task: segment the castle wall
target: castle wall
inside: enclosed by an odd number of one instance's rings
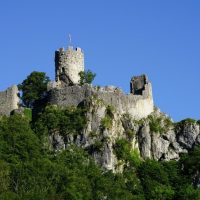
[[[111,87],[99,88],[90,86],[92,85],[87,85],[87,84],[81,87],[82,86],[75,85],[70,87],[66,87],[61,89],[52,89],[49,93],[49,103],[54,104],[62,106],[76,106],[84,100],[92,96],[99,99],[102,99],[105,104],[114,106],[117,111],[121,114],[125,113],[129,113],[132,117],[136,119],[140,119],[145,117],[149,115],[153,110],[154,106],[153,104],[152,91],[151,84],[149,83],[145,85],[145,88],[142,94],[142,95],[125,94],[120,90],[117,88]]]
[[[48,84],[49,98],[49,103],[62,106],[76,106],[83,101],[93,96],[99,99],[102,99],[105,104],[114,106],[120,114],[127,113],[131,114],[134,118],[139,119],[147,116],[152,112],[154,108],[153,101],[151,84],[148,80],[146,75],[137,76],[132,78],[130,84],[131,89],[130,94],[126,95],[122,91],[115,87],[102,87],[100,88],[85,84],[83,87],[78,85],[80,79],[79,72],[84,70],[84,54],[80,48],[73,49],[71,46],[66,51],[62,48],[55,52],[56,81]]]
[[[71,82],[74,84],[78,84],[80,79],[79,73],[80,71],[84,71],[84,55],[81,49],[80,48],[72,49],[74,48],[69,48],[65,51],[64,49],[61,49],[55,52],[55,56],[56,74],[56,81],[65,81],[66,83],[66,80],[62,80],[64,76],[62,75],[66,75],[69,79],[69,82]]]
[[[17,96],[18,92],[18,89],[16,85],[13,86],[8,88],[6,91],[0,92],[0,115],[5,115],[9,116],[11,112],[12,111],[16,109],[18,109],[19,99],[18,94]]]

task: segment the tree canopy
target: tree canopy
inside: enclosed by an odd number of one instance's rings
[[[49,77],[43,72],[38,72],[34,71],[29,75],[27,77],[22,83],[18,85],[19,90],[23,93],[22,94],[21,98],[24,105],[30,108],[32,108],[34,104],[35,101],[43,97],[45,94],[47,90],[47,85],[49,81]]]
[[[52,133],[59,133],[64,140],[72,136],[76,137],[80,136],[87,123],[87,106],[69,107],[63,107],[48,105],[41,112],[34,121],[31,121],[31,116],[30,109],[25,109],[23,115],[15,113],[9,117],[3,116],[0,117],[0,199],[5,200],[91,200],[100,200],[104,199],[115,200],[119,200],[123,199],[130,200],[186,200],[191,199],[196,200],[200,200],[200,189],[196,187],[199,180],[200,158],[200,146],[196,147],[187,154],[183,155],[179,161],[170,161],[142,160],[136,150],[131,149],[131,142],[125,138],[116,140],[114,148],[115,154],[120,162],[123,163],[124,170],[119,173],[106,170],[97,165],[87,148],[82,148],[77,145],[68,143],[62,151],[56,151],[50,148],[50,137]],[[49,80],[45,73],[39,72],[33,72],[18,86],[22,92],[22,98],[24,105],[32,107],[35,101],[45,96],[47,84]],[[107,120],[112,117],[112,107],[107,107],[106,112],[108,119],[101,125],[107,126],[110,122]],[[134,133],[130,132],[129,137]],[[82,83],[87,83],[85,79]]]
[[[80,79],[79,83],[81,84],[79,85],[82,85],[86,83],[91,84],[96,76],[97,75],[90,70],[86,70],[88,71],[83,71],[79,72]]]

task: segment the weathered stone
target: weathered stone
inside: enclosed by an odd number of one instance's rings
[[[170,142],[166,140],[159,136],[161,135],[154,133],[152,136],[152,157],[156,160],[160,160],[165,159],[165,155],[168,151],[169,146]]]
[[[146,158],[144,159],[148,158],[151,158],[151,140],[150,129],[148,125],[144,125],[139,131],[138,135],[138,139],[140,152],[141,157]]]
[[[6,90],[2,92],[0,92],[0,115],[5,115],[9,116],[12,111],[17,109],[19,108],[19,104],[20,98],[19,100],[18,93],[19,93],[18,89],[16,85],[15,85],[11,87],[10,87]]]
[[[195,145],[200,145],[200,133],[196,138]]]
[[[76,84],[78,84],[80,79],[79,72],[84,71],[84,55],[81,49],[79,48],[73,49],[73,47],[70,47],[65,51],[63,48],[56,51],[55,53],[55,57],[56,75],[56,81],[61,83],[62,86]]]
[[[132,94],[137,95],[142,95],[144,90],[145,90],[145,86],[148,82],[148,79],[146,75],[142,75],[140,76],[136,76],[131,79],[130,86],[130,90]]]
[[[96,162],[104,168],[115,171],[119,162],[116,157],[114,149],[116,140],[122,138],[127,140],[131,145],[133,149],[138,149],[142,158],[144,159],[151,158],[157,160],[178,160],[181,153],[185,153],[195,145],[200,143],[199,125],[191,126],[185,126],[175,132],[174,127],[172,122],[166,126],[166,121],[170,120],[170,118],[159,110],[154,108],[151,83],[149,81],[146,75],[137,76],[131,79],[130,87],[130,94],[124,94],[122,90],[114,86],[98,87],[94,87],[88,84],[81,86],[78,85],[79,79],[78,73],[84,70],[84,57],[81,50],[68,49],[67,51],[60,49],[56,54],[55,60],[56,66],[56,82],[49,84],[48,103],[65,107],[66,106],[78,106],[83,105],[87,107],[87,111],[86,115],[88,122],[84,130],[75,136],[69,134],[64,140],[65,146],[75,144],[88,150],[94,158]],[[101,121],[106,117],[106,110],[108,105],[115,109],[112,119],[112,126],[108,128],[102,127]],[[163,129],[162,133],[150,131],[150,121],[147,117],[149,114],[159,119],[160,125]],[[136,120],[144,119],[142,123],[135,123]]]
[[[119,164],[122,161],[117,160],[114,149],[115,147],[116,140],[121,139],[126,139],[132,145],[132,149],[136,149],[139,151],[141,158],[145,159],[149,158],[157,160],[163,160],[167,161],[172,160],[177,160],[180,158],[180,154],[188,152],[193,146],[199,142],[199,133],[198,135],[199,126],[198,124],[191,126],[183,123],[183,129],[175,130],[172,124],[170,128],[166,129],[167,131],[163,133],[155,133],[150,131],[149,121],[148,118],[142,120],[137,122],[128,114],[121,114],[116,108],[113,112],[112,125],[110,128],[102,128],[101,122],[104,117],[105,119],[107,106],[105,104],[102,100],[96,98],[92,98],[83,103],[87,106],[87,111],[86,115],[88,120],[86,127],[78,135],[68,134],[64,139],[57,135],[53,135],[52,143],[56,150],[61,149],[70,145],[75,144],[83,148],[88,150],[98,164],[104,168],[115,171],[121,166],[120,171],[123,169],[123,165]],[[189,142],[188,145],[182,145],[183,142],[177,140],[184,136],[185,139],[181,139],[185,143]],[[161,112],[160,116],[157,112],[157,117],[164,116]],[[131,136],[126,133],[132,134]],[[189,131],[187,135],[186,131]],[[188,137],[193,139],[187,139]]]
[[[177,141],[183,148],[190,149],[192,148],[195,142],[197,137],[200,132],[199,127],[199,125],[192,123],[187,123],[183,124],[180,128],[179,133],[177,135]]]
[[[60,135],[58,131],[52,131],[50,135],[49,136],[49,141],[52,147],[55,151],[63,150],[65,149],[65,145],[64,138]]]
[[[102,89],[98,91],[93,87],[90,85],[86,84],[82,87],[77,85],[72,86],[59,89],[53,89],[49,91],[49,103],[54,104],[62,106],[77,106],[82,102],[86,100],[86,102],[88,98],[92,98],[95,97],[95,98],[103,100],[103,102],[107,105],[111,105],[118,110],[120,114],[129,113],[133,118],[138,119],[144,118],[153,112],[153,101],[151,88],[151,84],[149,83],[146,87],[144,95],[133,95],[131,94],[127,95],[123,93]]]
[[[161,113],[159,109],[154,109],[151,83],[148,80],[146,75],[137,76],[131,79],[131,87],[130,94],[126,94],[121,90],[114,86],[98,87],[94,87],[90,84],[78,85],[80,79],[79,72],[84,70],[84,54],[80,48],[75,49],[70,48],[66,50],[62,49],[56,51],[55,60],[56,70],[56,80],[48,84],[48,96],[44,98],[46,102],[64,107],[69,106],[85,106],[87,109],[86,115],[87,123],[84,129],[78,133],[69,133],[63,137],[57,130],[50,132],[48,137],[51,148],[57,151],[63,150],[68,146],[74,144],[87,150],[94,158],[96,162],[106,169],[115,171],[123,168],[124,160],[118,161],[115,152],[116,141],[119,139],[124,139],[131,144],[132,150],[137,149],[143,159],[151,158],[157,160],[178,160],[181,153],[186,153],[196,145],[200,145],[200,128],[198,123],[185,123],[176,130],[171,120],[166,126],[166,121],[170,120],[166,114]],[[9,115],[11,111],[16,110],[15,112],[22,112],[18,108],[19,99],[17,95],[18,91],[15,85],[4,92],[0,92],[0,115]],[[161,130],[157,131],[150,128],[150,123],[151,119],[147,116],[151,114],[151,117],[159,119]],[[102,121],[108,118],[107,108],[113,108],[108,127],[104,127]],[[200,187],[200,176],[198,171],[194,178],[195,187]]]

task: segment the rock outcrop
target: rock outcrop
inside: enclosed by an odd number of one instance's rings
[[[115,150],[116,141],[120,139],[126,140],[131,145],[131,149],[139,152],[141,159],[149,159],[147,158],[158,160],[177,160],[180,158],[180,154],[188,152],[195,145],[199,145],[200,131],[200,126],[198,122],[190,120],[186,120],[179,123],[174,123],[169,117],[162,113],[157,109],[147,117],[139,120],[134,119],[129,113],[120,113],[115,107],[105,104],[104,101],[96,96],[90,96],[83,104],[88,107],[86,116],[88,121],[86,126],[78,136],[68,135],[67,138],[62,138],[56,134],[56,136],[51,136],[52,145],[56,150],[64,148],[68,145],[75,144],[87,150],[94,158],[98,164],[107,169],[115,171],[120,169],[123,165],[124,162],[118,159]]]

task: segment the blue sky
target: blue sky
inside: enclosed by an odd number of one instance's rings
[[[51,79],[54,79],[54,51],[58,48],[68,46],[68,34],[72,34],[72,42],[74,46],[80,46],[85,51],[85,62],[86,68],[96,72],[97,76],[95,82],[98,85],[115,85],[121,87],[124,91],[129,92],[129,81],[132,75],[147,74],[153,85],[154,102],[162,111],[167,113],[176,121],[189,117],[197,119],[200,119],[200,94],[199,90],[200,60],[200,1],[196,0],[169,0],[165,1],[155,0],[103,0],[99,1],[89,0],[28,0],[8,0],[0,2],[0,90],[4,90],[10,85],[20,83],[30,73],[35,70],[46,72]]]

